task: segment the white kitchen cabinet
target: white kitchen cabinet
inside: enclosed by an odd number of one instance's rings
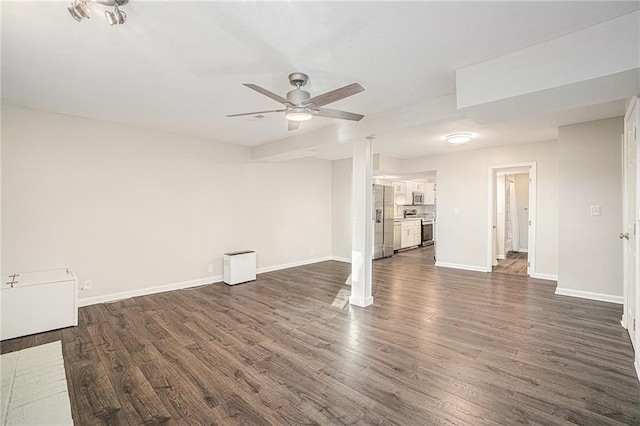
[[[424,184],[425,183],[419,182],[415,182],[410,181],[406,182],[407,186],[406,190],[408,195],[413,193],[416,192],[423,193],[425,189]]]
[[[414,223],[414,245],[420,245],[422,242],[422,224],[421,220],[415,220]]]
[[[424,204],[429,205],[431,205],[435,204],[436,198],[436,184],[434,183],[426,183],[424,184],[425,188],[424,193],[425,195],[424,200]]]
[[[407,189],[407,185],[406,182],[396,181],[393,182],[394,192],[396,194],[406,194]]]
[[[402,223],[401,231],[402,229],[401,238],[401,248],[405,248],[413,246],[415,237],[413,224],[408,221]]]
[[[402,223],[400,222],[394,222],[394,250],[399,250],[402,246],[401,238],[402,236]]]
[[[406,182],[394,181],[392,185],[394,189],[394,203],[397,205],[402,205],[409,204],[411,200],[410,199],[407,194],[407,187]]]
[[[406,220],[402,222],[401,229],[401,248],[406,248],[419,245],[421,244],[421,219],[416,219],[414,220]]]

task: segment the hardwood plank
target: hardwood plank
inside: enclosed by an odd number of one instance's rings
[[[555,283],[515,275],[478,273],[434,267],[432,247],[405,252],[374,262],[374,305],[364,309],[332,302],[344,300],[351,265],[330,261],[262,274],[253,282],[231,287],[221,283],[80,308],[80,326],[2,342],[0,352],[6,353],[61,338],[74,421],[78,424],[371,424],[430,425],[595,424],[599,425],[640,424],[640,383],[635,375],[629,337],[619,324],[621,306],[554,295]]]

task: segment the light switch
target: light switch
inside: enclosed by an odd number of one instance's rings
[[[455,209],[454,207],[454,213],[455,215],[459,215],[460,213],[460,208],[456,207]]]
[[[498,209],[498,213],[500,214],[504,214],[502,213],[504,212],[502,207],[499,207]]]
[[[600,216],[600,206],[591,206],[590,208],[590,212],[591,216]]]

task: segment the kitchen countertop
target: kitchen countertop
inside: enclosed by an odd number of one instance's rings
[[[401,218],[394,218],[394,221],[397,222],[407,221],[414,220],[418,220],[425,221],[429,222],[429,221],[433,222],[433,219],[419,218],[412,218],[414,217],[409,218],[405,218],[399,217]]]

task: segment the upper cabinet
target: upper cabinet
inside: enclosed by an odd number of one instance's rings
[[[400,205],[412,205],[414,191],[415,192],[424,193],[424,205],[431,205],[435,204],[435,183],[431,183],[407,181],[395,181],[391,182],[387,181],[384,184],[393,186],[394,192],[395,204]]]
[[[392,185],[394,189],[394,203],[397,205],[402,205],[409,204],[406,202],[411,200],[407,195],[407,187],[406,182],[393,181]]]
[[[424,183],[424,191],[423,191],[425,195],[424,198],[424,204],[429,205],[434,205],[436,201],[436,184],[434,183]]]
[[[392,184],[394,188],[394,193],[397,194],[407,194],[407,182],[402,182],[396,181],[392,183]]]
[[[412,194],[415,192],[424,193],[425,191],[425,184],[421,182],[416,182],[408,181],[406,182],[407,188],[407,194]]]

